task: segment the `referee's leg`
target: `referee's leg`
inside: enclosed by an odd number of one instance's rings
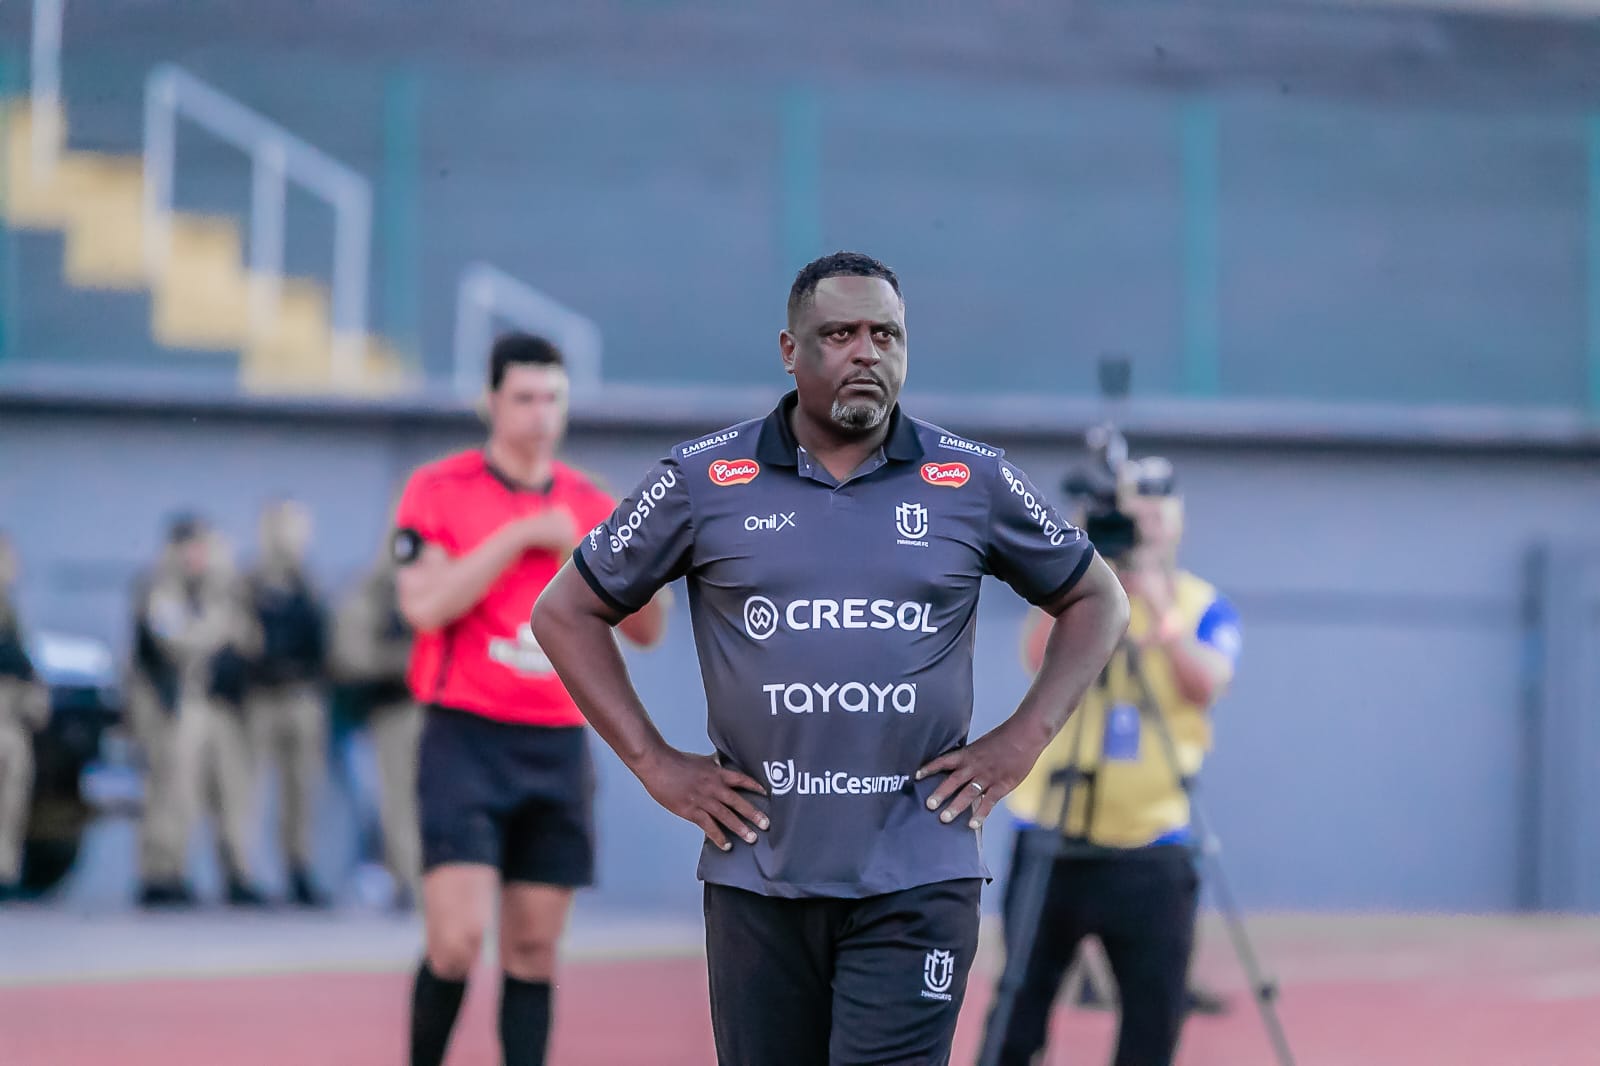
[[[497,868],[487,864],[450,863],[429,868],[422,881],[426,955],[414,982],[411,1020],[411,1066],[439,1066],[443,1061],[470,973],[480,955],[499,876]]]
[[[576,889],[593,885],[595,875],[594,772],[584,727],[513,727],[508,752],[514,755],[504,770],[527,792],[506,821],[500,870],[503,881],[499,952],[503,978],[499,1022],[504,1066],[545,1066],[553,1017],[553,985],[558,941],[563,933]]]
[[[501,826],[489,773],[472,741],[475,725],[458,713],[429,710],[419,751],[418,789],[424,873],[421,887],[427,953],[415,980],[411,1016],[411,1066],[441,1066],[471,972],[479,957],[500,880]]]

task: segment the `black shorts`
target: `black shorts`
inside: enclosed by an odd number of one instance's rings
[[[970,879],[937,883],[863,899],[782,899],[713,884],[705,886],[705,911],[712,1019],[719,1064],[727,1066],[942,1066],[949,1061],[952,1040],[978,942],[981,881]]]
[[[499,869],[504,880],[582,888],[593,883],[595,860],[593,813],[595,774],[585,727],[546,727],[503,723],[463,711],[429,705],[420,744],[418,788],[424,871],[449,863],[487,864]]]

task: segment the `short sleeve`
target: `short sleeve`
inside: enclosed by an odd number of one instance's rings
[[[454,544],[441,517],[442,509],[438,495],[437,480],[418,473],[412,476],[407,483],[396,511],[391,546],[392,555],[397,564],[406,565],[416,560],[427,543],[435,543],[454,555]]]
[[[581,530],[590,530],[604,523],[615,509],[617,502],[609,493],[597,486],[591,485],[576,502],[573,516],[576,526]]]
[[[581,540],[573,559],[576,568],[600,598],[619,612],[630,613],[643,607],[660,588],[686,571],[693,543],[692,513],[687,483],[675,459],[669,457],[660,461],[619,505]]]
[[[1197,626],[1195,636],[1198,643],[1210,647],[1224,656],[1235,667],[1242,648],[1242,630],[1237,609],[1226,597],[1218,595],[1202,615]]]
[[[1047,604],[1078,582],[1093,560],[1094,550],[1086,535],[1071,523],[1037,490],[1021,470],[1001,458],[991,495],[986,563],[989,571],[1034,605]]]

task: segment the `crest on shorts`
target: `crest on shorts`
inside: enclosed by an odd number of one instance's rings
[[[928,990],[935,993],[946,993],[950,989],[954,974],[954,961],[953,952],[946,950],[931,950],[926,955],[924,967],[924,979]]]

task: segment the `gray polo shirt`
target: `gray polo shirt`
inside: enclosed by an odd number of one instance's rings
[[[736,840],[731,853],[706,845],[698,870],[706,881],[782,897],[864,897],[951,879],[989,876],[966,817],[946,825],[924,806],[938,780],[913,781],[919,765],[966,742],[973,709],[972,660],[981,577],[993,573],[1034,604],[1047,602],[1079,580],[1093,557],[1092,547],[999,451],[894,411],[885,446],[841,484],[797,444],[787,421],[796,399],[791,392],[772,414],[675,447],[579,546],[574,564],[600,598],[625,613],[638,609],[664,584],[684,575],[708,709],[708,733],[723,762],[765,783],[771,795],[753,800],[772,820],[754,847]]]

